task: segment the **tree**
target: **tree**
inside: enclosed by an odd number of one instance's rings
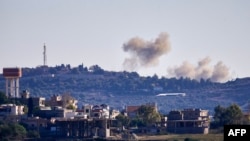
[[[8,100],[7,101],[7,96],[5,95],[6,94],[0,91],[0,104],[5,104]]]
[[[75,110],[77,108],[71,104],[69,104],[66,108],[66,109]]]
[[[89,71],[94,73],[95,74],[103,74],[105,72],[100,66],[96,65],[92,65],[91,67],[90,65]]]
[[[228,119],[227,118],[228,124],[242,124],[243,117],[243,113],[238,105],[234,104],[230,105],[226,110],[227,115]]]
[[[155,123],[156,122],[160,121],[161,117],[161,116],[156,109],[157,108],[152,107],[154,106],[147,105],[143,105],[139,107],[138,112],[138,119],[140,120],[137,120],[143,123],[147,126],[149,126]]]
[[[219,105],[215,107],[214,110],[214,117],[213,115],[214,120],[212,124],[213,125],[216,127],[219,127],[224,125],[225,124],[224,117],[226,109],[223,107]]]
[[[38,131],[31,131],[33,130],[27,132],[27,137],[32,138],[40,138],[40,135]]]
[[[28,114],[28,110],[29,110],[27,105],[24,105],[24,109],[23,110],[25,114]]]
[[[13,141],[13,139],[16,140],[20,140],[24,138],[24,136],[25,138],[27,133],[26,130],[22,125],[15,123],[2,123],[4,124],[0,124],[0,139],[3,140],[7,140],[11,138]]]
[[[9,136],[10,134],[11,136],[11,132],[12,132],[8,125],[4,124],[1,124],[0,127],[0,139],[2,140]]]
[[[243,112],[242,112],[240,108],[237,104],[233,104],[227,107],[226,108],[219,105],[214,108],[214,120],[212,124],[213,127],[217,128],[221,127],[225,125],[236,124],[242,124],[244,120]]]
[[[12,128],[13,136],[18,139],[22,139],[27,136],[26,135],[27,131],[26,130],[22,125],[15,123],[14,124],[10,124],[11,130]]]
[[[118,125],[119,127],[123,126],[128,127],[130,123],[130,119],[128,117],[121,114],[120,113],[117,117],[116,115],[116,120],[118,121]]]

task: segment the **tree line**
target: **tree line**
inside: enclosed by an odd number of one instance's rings
[[[28,89],[32,94],[36,95],[43,96],[48,93],[62,93],[66,91],[71,91],[76,93],[82,91],[103,91],[110,92],[116,94],[125,94],[129,93],[136,94],[154,94],[158,90],[169,92],[180,92],[189,89],[197,89],[207,87],[214,87],[218,85],[218,83],[211,82],[210,80],[200,79],[199,81],[188,78],[172,78],[160,77],[156,75],[150,76],[141,76],[136,72],[131,72],[123,71],[117,72],[111,71],[107,71],[103,69],[97,65],[86,67],[82,64],[76,67],[72,67],[68,65],[61,64],[61,65],[53,67],[46,67],[26,68],[22,68],[22,77],[20,80],[20,87],[23,89]],[[0,79],[0,90],[4,88],[4,78]]]

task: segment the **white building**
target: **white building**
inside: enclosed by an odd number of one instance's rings
[[[105,104],[101,104],[100,106],[98,105],[93,106],[92,111],[92,117],[95,118],[104,118],[108,119],[110,114],[109,113],[109,106]]]
[[[110,116],[111,119],[115,119],[117,115],[118,116],[120,113],[120,111],[116,110],[112,110]]]
[[[4,116],[11,115],[23,115],[24,113],[24,106],[20,105],[21,106],[18,106],[14,104],[4,104],[0,105],[0,115]]]

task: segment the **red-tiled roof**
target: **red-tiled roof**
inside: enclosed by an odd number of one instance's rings
[[[130,113],[128,112],[134,112],[138,110],[140,106],[127,106],[126,108],[126,112]]]

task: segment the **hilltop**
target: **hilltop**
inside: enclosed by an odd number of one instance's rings
[[[160,78],[156,75],[149,77],[141,76],[135,72],[128,72],[124,71],[120,72],[111,71],[107,71],[96,65],[87,68],[83,64],[76,67],[72,67],[64,64],[58,66],[52,67],[43,66],[34,68],[28,68],[26,67],[22,68],[22,76],[20,79],[20,90],[29,90],[32,97],[41,96],[46,98],[50,98],[50,96],[60,94],[69,93],[79,101],[79,106],[86,103],[95,104],[100,104],[105,103],[116,109],[121,109],[128,105],[135,105],[152,102],[156,102],[161,112],[165,113],[172,109],[198,108],[207,109],[213,112],[213,108],[218,105],[228,106],[230,104],[235,103],[241,106],[244,110],[246,109],[250,99],[250,78],[240,78],[223,83],[217,83],[202,79],[199,81],[186,78],[168,78],[162,77]],[[160,93],[185,93],[187,96],[155,96]],[[0,80],[0,91],[5,92],[5,80],[1,73]]]

